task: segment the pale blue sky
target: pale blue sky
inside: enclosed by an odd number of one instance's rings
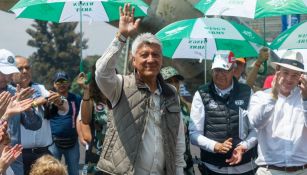
[[[3,48],[7,49],[11,51],[17,55],[28,56],[32,54],[35,50],[27,45],[27,41],[31,38],[25,31],[25,30],[30,27],[34,20],[26,19],[19,19],[21,18],[16,19],[14,14],[10,14],[2,11],[0,11],[0,49]],[[91,22],[93,23],[84,22],[83,25],[84,38],[88,38],[89,40],[88,44],[89,48],[83,51],[83,56],[90,55],[101,55],[106,48],[114,37],[117,30],[118,29],[106,23],[102,22]]]

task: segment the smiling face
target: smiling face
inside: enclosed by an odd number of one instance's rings
[[[145,80],[151,79],[156,77],[159,73],[162,65],[162,52],[161,47],[157,44],[149,44],[145,43],[140,45],[136,51],[135,56],[133,56],[133,65],[142,79]]]
[[[226,89],[231,86],[232,82],[232,79],[234,75],[234,70],[235,69],[231,68],[228,70],[223,69],[219,68],[215,68],[214,70],[213,68],[213,72],[212,76],[214,84],[221,90]]]
[[[31,66],[28,60],[29,59],[27,59],[23,57],[16,57],[16,65],[20,72],[13,75],[13,80],[16,84],[20,84],[21,87],[24,88],[28,87],[30,83],[32,78],[31,73]]]
[[[68,80],[60,79],[55,82],[54,83],[54,87],[59,94],[64,95],[68,93],[70,86],[70,84]]]
[[[288,96],[290,94],[291,90],[295,88],[299,83],[299,79],[301,75],[301,72],[289,69],[284,67],[280,67],[279,72],[280,70],[280,78],[279,82],[280,86],[280,93],[286,96]]]

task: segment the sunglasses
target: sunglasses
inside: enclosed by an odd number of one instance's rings
[[[17,67],[19,71],[23,71],[24,69],[28,71],[29,69],[30,71],[31,66],[23,66],[21,67]]]
[[[63,80],[55,82],[56,85],[64,85],[68,84],[68,81],[66,80]]]

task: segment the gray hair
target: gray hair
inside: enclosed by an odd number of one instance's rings
[[[135,56],[136,52],[140,45],[145,44],[156,44],[160,46],[162,50],[162,45],[160,41],[158,40],[156,36],[148,32],[147,33],[143,33],[137,36],[135,40],[133,41],[132,46],[131,52],[132,56]]]

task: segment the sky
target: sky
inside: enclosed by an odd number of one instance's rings
[[[10,50],[16,55],[21,55],[26,57],[30,56],[34,51],[35,53],[35,48],[31,47],[27,45],[27,41],[30,39],[30,35],[26,34],[26,29],[31,27],[33,20],[29,19],[22,19],[20,18],[16,19],[14,14],[11,14],[6,12],[0,11],[0,49],[4,48]],[[106,23],[100,21],[98,22],[91,22],[93,23],[84,22],[83,25],[84,38],[89,39],[88,44],[88,49],[84,50],[83,53],[84,57],[88,55],[101,55],[108,46],[114,37],[117,30],[118,29]],[[79,25],[76,30],[79,31]]]

